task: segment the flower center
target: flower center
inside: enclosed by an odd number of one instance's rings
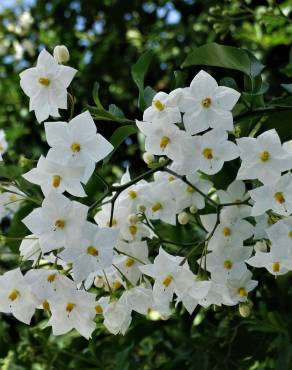
[[[48,301],[46,299],[44,302],[43,300],[42,306],[44,310],[49,311],[50,311],[50,305]]]
[[[55,227],[60,229],[64,229],[66,223],[65,220],[61,219],[59,219],[55,221]]]
[[[169,182],[171,182],[175,180],[177,178],[174,176],[169,176],[168,179]]]
[[[52,178],[52,186],[56,188],[58,188],[60,185],[61,181],[61,177],[58,175],[54,175]]]
[[[79,153],[81,149],[81,145],[79,143],[75,142],[71,145],[71,150],[75,153],[79,152],[77,153]]]
[[[270,156],[269,152],[268,151],[264,151],[260,153],[260,157],[261,161],[265,162],[269,160]]]
[[[211,98],[209,97],[207,97],[203,99],[201,103],[204,108],[209,108],[212,102]]]
[[[17,200],[17,196],[14,194],[13,194],[9,196],[9,201],[12,202],[16,202]]]
[[[13,290],[9,293],[8,297],[12,302],[16,300],[20,295],[19,291],[15,289]]]
[[[115,290],[119,289],[122,285],[120,281],[116,280],[112,283],[112,289]]]
[[[107,226],[110,227],[116,226],[118,222],[117,221],[117,220],[113,218],[112,220],[112,224],[110,226],[110,221],[107,222]]]
[[[162,209],[162,207],[161,203],[158,202],[156,203],[152,206],[152,210],[153,212],[157,212],[158,210]]]
[[[292,240],[292,229],[288,234],[288,235]]]
[[[129,227],[129,231],[132,236],[135,236],[137,233],[137,226],[135,225],[130,225]]]
[[[52,275],[48,275],[47,280],[49,283],[53,283],[54,282],[56,278],[56,274],[50,274]]]
[[[128,257],[125,263],[126,267],[131,267],[135,264],[135,260],[134,259],[129,257],[129,259]]]
[[[163,111],[165,109],[165,105],[159,100],[154,100],[153,103],[154,107],[159,111]]]
[[[129,189],[128,194],[131,199],[133,199],[137,198],[137,192],[134,191],[134,190],[130,190]]]
[[[160,147],[161,149],[165,149],[168,144],[170,143],[170,139],[168,137],[164,136],[163,136],[160,141]]]
[[[74,309],[76,305],[73,303],[68,303],[66,306],[66,311],[69,313],[71,313],[73,309]]]
[[[38,81],[41,85],[48,87],[50,84],[50,80],[48,78],[44,77],[40,77]]]
[[[275,200],[279,203],[281,204],[285,203],[285,198],[282,192],[276,192],[274,195]]]
[[[88,246],[87,250],[87,254],[88,254],[95,257],[98,256],[99,253],[97,249],[93,246]]]
[[[103,309],[102,309],[101,305],[97,304],[95,307],[96,314],[102,314],[103,313]]]
[[[187,192],[192,193],[196,192],[195,191],[195,190],[192,186],[188,185],[187,188]]]
[[[211,148],[205,148],[202,152],[203,156],[207,159],[209,160],[213,159],[213,153]]]
[[[168,275],[164,278],[163,283],[163,285],[166,287],[168,287],[172,281],[173,280],[172,276]]]
[[[232,261],[228,260],[225,260],[224,263],[224,268],[228,270],[230,270],[231,269],[233,265]]]
[[[238,293],[240,297],[247,297],[247,292],[245,288],[242,287],[238,289]]]
[[[275,272],[279,272],[280,270],[280,263],[279,262],[276,262],[272,263],[272,271]]]
[[[226,227],[224,227],[223,232],[224,236],[226,237],[231,235],[232,231],[230,228]]]

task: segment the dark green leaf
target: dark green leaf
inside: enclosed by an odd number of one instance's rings
[[[147,86],[144,90],[144,97],[147,108],[148,107],[151,105],[153,98],[157,92],[149,86]]]
[[[149,50],[149,51],[145,52],[132,67],[131,70],[131,75],[139,90],[139,96],[138,105],[141,110],[145,110],[146,106],[146,104],[144,94],[144,79],[153,57],[153,52]]]
[[[109,107],[108,111],[114,116],[120,118],[125,118],[125,116],[123,112],[119,107],[114,104],[110,104]]]
[[[138,131],[137,127],[132,125],[126,125],[128,126],[123,126],[116,129],[110,139],[111,144],[114,146],[114,150],[104,159],[104,163],[108,163],[108,162],[114,153],[117,149],[122,143],[126,138],[133,134],[137,133]]]
[[[281,85],[287,92],[292,93],[292,84],[281,84]]]
[[[255,76],[261,72],[264,67],[256,58],[249,53],[244,50],[235,47],[222,45],[215,43],[210,43],[199,47],[192,51],[187,57],[182,66],[182,67],[186,67],[194,65],[204,65],[228,68],[240,71],[250,76]]]
[[[100,84],[97,82],[95,82],[93,89],[93,99],[96,105],[99,109],[104,109],[104,108],[101,103],[100,101],[99,94]]]

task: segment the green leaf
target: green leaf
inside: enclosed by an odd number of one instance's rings
[[[210,43],[199,47],[193,50],[187,57],[182,66],[182,67],[186,67],[194,65],[206,65],[211,66],[222,67],[237,70],[242,72],[249,76],[253,77],[257,75],[261,72],[264,67],[255,57],[245,50],[230,46],[221,45],[216,43]]]
[[[219,83],[220,86],[224,86],[232,88],[238,91],[239,91],[239,87],[238,87],[236,82],[233,78],[229,77],[225,77],[221,79]]]
[[[176,71],[173,72],[173,75],[171,81],[171,90],[178,89],[176,88],[184,87],[187,78],[187,74],[184,72],[176,70]]]
[[[103,163],[105,164],[107,163],[118,148],[123,142],[129,136],[138,132],[138,130],[136,126],[128,125],[117,128],[113,134],[110,139],[111,144],[114,146],[114,150],[104,159]]]
[[[153,98],[157,92],[149,86],[147,86],[144,90],[144,97],[147,108],[148,107],[151,105]]]
[[[113,113],[114,110],[116,114],[117,114],[119,109],[119,116],[117,115],[116,116],[114,115],[110,112],[103,109],[100,109],[95,107],[87,106],[87,108],[90,112],[94,119],[95,120],[106,121],[110,121],[119,123],[124,124],[134,124],[135,122],[126,118],[121,117],[121,110],[117,107],[114,108],[110,106]]]
[[[153,57],[153,53],[150,49],[149,51],[145,52],[132,67],[131,70],[131,75],[139,90],[139,94],[138,105],[141,110],[145,110],[147,106],[145,101],[144,92],[144,79]]]
[[[281,84],[281,85],[287,92],[292,93],[292,84]]]
[[[125,116],[123,112],[119,107],[114,104],[110,104],[109,107],[108,111],[114,116],[120,118],[125,118]]]

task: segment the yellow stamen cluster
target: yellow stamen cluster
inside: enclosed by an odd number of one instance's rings
[[[166,287],[168,287],[172,281],[173,280],[172,276],[168,275],[164,278],[163,283],[163,285]]]
[[[49,283],[53,283],[54,282],[56,278],[56,274],[50,274],[49,276],[48,274],[47,280]]]
[[[276,192],[274,195],[275,200],[279,203],[281,204],[285,203],[285,198],[282,192]]]
[[[169,176],[168,179],[169,182],[171,182],[175,180],[177,178],[174,176]]]
[[[154,100],[153,103],[154,107],[159,111],[163,111],[165,109],[165,105],[159,100]]]
[[[129,197],[132,199],[138,198],[137,197],[137,192],[133,190],[129,190],[128,193]]]
[[[81,145],[79,143],[75,142],[73,144],[72,142],[71,149],[74,153],[76,153],[80,152],[81,148]]]
[[[112,289],[115,290],[119,289],[122,285],[120,281],[116,280],[112,283]]]
[[[94,257],[98,256],[99,253],[97,249],[93,246],[88,246],[87,250],[87,254],[88,254]]]
[[[205,158],[209,160],[213,159],[213,153],[211,148],[205,148],[202,152],[202,154]]]
[[[232,261],[228,260],[225,260],[224,263],[224,268],[228,270],[232,269],[233,265]]]
[[[46,299],[44,302],[43,300],[42,306],[44,310],[49,311],[50,311],[50,305],[48,301]]]
[[[224,236],[226,237],[231,235],[232,231],[230,228],[226,227],[224,227],[223,232]]]
[[[8,297],[12,302],[16,300],[20,295],[19,291],[15,289],[13,290],[9,293]]]
[[[138,230],[136,225],[130,225],[129,227],[129,231],[132,236],[135,236],[137,234],[137,230]]]
[[[158,202],[152,205],[152,211],[155,212],[160,211],[158,210],[162,209],[162,207],[161,203]]]
[[[243,298],[243,297],[247,297],[248,294],[247,293],[246,289],[242,287],[243,288],[239,288],[238,291],[239,296]]]
[[[69,313],[71,313],[74,308],[75,308],[76,304],[72,303],[68,303],[66,306],[66,311]]]
[[[292,229],[288,234],[288,235],[292,240]]]
[[[54,175],[52,178],[52,186],[56,188],[58,188],[60,185],[61,181],[61,177],[58,175]]]
[[[207,97],[203,99],[201,103],[204,108],[209,108],[211,105],[212,101],[210,97]]]
[[[265,162],[269,160],[270,156],[269,152],[267,151],[262,151],[259,156],[261,160],[261,161]]]
[[[103,312],[103,307],[102,309],[101,305],[97,304],[95,307],[96,314],[102,314]]]
[[[135,264],[135,260],[134,259],[129,257],[129,259],[128,257],[125,263],[126,268],[127,267],[131,267]]]
[[[187,188],[187,192],[192,193],[196,192],[195,191],[195,190],[192,186],[188,185]]]
[[[272,263],[272,271],[275,272],[275,273],[280,271],[280,263],[279,262],[276,262]]]
[[[160,141],[160,147],[161,149],[165,149],[170,142],[170,139],[168,137],[164,136],[163,136]]]
[[[110,226],[110,221],[107,222],[107,226],[110,227],[116,226],[118,222],[117,221],[117,220],[113,218],[112,220],[112,224]]]
[[[66,223],[65,220],[61,219],[59,219],[55,221],[55,227],[60,229],[64,229]]]
[[[41,85],[48,87],[50,85],[50,81],[49,79],[44,77],[40,77],[38,81]]]
[[[12,202],[16,202],[17,201],[17,197],[16,194],[11,194],[9,197],[9,201]]]

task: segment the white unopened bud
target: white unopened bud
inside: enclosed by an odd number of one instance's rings
[[[189,221],[189,216],[186,212],[182,212],[178,214],[178,222],[182,225],[186,225]]]
[[[131,224],[136,224],[139,220],[138,216],[135,214],[130,214],[128,217],[128,222]]]
[[[254,250],[257,252],[264,252],[266,253],[268,249],[267,245],[265,241],[257,241],[255,245],[254,246]]]
[[[59,64],[63,64],[68,62],[70,58],[70,55],[68,50],[66,46],[64,45],[57,45],[54,49],[53,54],[55,59]]]
[[[103,277],[99,276],[96,276],[95,280],[94,281],[94,285],[98,288],[102,288],[104,285],[104,281]]]
[[[197,213],[198,210],[197,207],[193,206],[192,205],[189,209],[190,213],[194,214]]]
[[[143,159],[146,164],[148,165],[153,163],[154,161],[154,155],[149,152],[145,152],[143,155]]]
[[[239,305],[239,313],[242,317],[246,318],[250,316],[251,312],[252,305],[248,303],[243,303]]]
[[[160,157],[159,160],[159,164],[163,164],[166,160],[165,157]]]

